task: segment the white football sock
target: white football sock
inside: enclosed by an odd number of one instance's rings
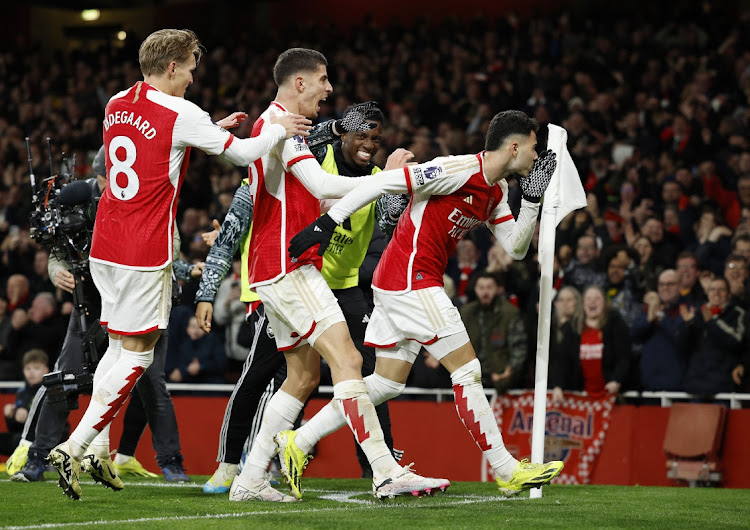
[[[102,380],[109,370],[113,367],[120,356],[122,348],[122,340],[109,337],[109,347],[98,363],[93,380],[93,393],[95,393]],[[94,454],[99,457],[109,456],[109,440],[110,424],[107,424],[91,443],[89,447]]]
[[[117,465],[123,465],[127,463],[132,457],[132,455],[127,455],[119,453],[117,453],[114,459],[114,463]]]
[[[346,425],[346,420],[335,403],[331,401],[326,405],[308,421],[297,430],[296,444],[299,449],[307,454],[311,451],[315,444],[326,436]],[[384,402],[401,394],[405,385],[385,378],[375,373],[364,378],[368,393],[373,406],[377,406]]]
[[[384,441],[383,433],[374,407],[368,395],[366,383],[362,380],[353,379],[341,382],[334,386],[334,403],[346,420],[360,446],[367,457],[373,471],[374,476],[378,478],[392,476],[400,469]]]
[[[297,399],[280,389],[269,401],[264,413],[261,427],[249,453],[246,458],[244,467],[240,475],[244,479],[263,479],[267,468],[276,451],[274,437],[278,432],[291,429],[304,404]]]
[[[120,356],[109,370],[103,376],[101,380],[94,390],[88,407],[83,417],[69,439],[72,456],[76,458],[81,458],[88,447],[97,435],[112,421],[127,399],[136,383],[146,369],[153,362],[153,348],[147,352],[135,352],[122,348]]]
[[[451,379],[453,386],[456,408],[459,416],[474,440],[483,452],[494,472],[504,480],[509,479],[518,462],[506,449],[495,417],[489,405],[481,383],[481,366],[478,359],[474,359],[451,373]]]

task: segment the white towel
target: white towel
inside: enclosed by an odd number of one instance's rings
[[[587,206],[586,195],[582,185],[580,177],[567,148],[567,133],[565,129],[553,124],[548,124],[548,138],[547,147],[556,153],[557,166],[544,196],[544,207],[557,207],[556,216],[556,227],[570,212]]]

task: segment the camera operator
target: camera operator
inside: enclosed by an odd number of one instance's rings
[[[153,364],[147,369],[135,388],[145,407],[146,415],[151,430],[158,463],[168,477],[176,476],[180,482],[187,480],[182,467],[178,430],[173,404],[165,383],[164,372],[168,335],[164,333],[156,345]],[[50,405],[47,388],[43,385],[39,390],[29,413],[29,419],[38,414],[35,433],[29,431],[33,421],[27,421],[22,440],[11,459],[13,465],[8,471],[13,482],[30,482],[43,480],[43,474],[47,467],[46,459],[50,450],[62,441],[69,411]],[[82,283],[87,310],[86,327],[100,326],[95,316],[101,312],[101,300],[88,271],[88,255],[84,261],[82,277],[77,278],[71,273],[69,264],[52,254],[48,266],[49,275],[56,287],[72,293],[78,280]],[[81,334],[81,308],[78,303],[71,314],[64,342],[54,370],[68,373],[81,374],[84,363]],[[96,481],[116,490],[122,489],[123,485],[111,461],[98,459],[84,459],[84,464],[90,464],[86,469]],[[102,146],[95,159],[92,167],[97,177],[86,180],[91,190],[91,201],[97,201],[107,184],[104,151]],[[194,266],[174,268],[183,271],[189,276]],[[28,452],[28,459],[21,470],[18,464],[24,460],[23,452]],[[101,440],[102,445],[109,443],[108,436]],[[109,472],[103,472],[103,467],[107,467]],[[104,347],[98,354],[103,355]]]

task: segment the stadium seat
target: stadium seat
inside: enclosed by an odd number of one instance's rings
[[[663,446],[666,455],[667,477],[677,481],[686,481],[692,486],[709,483],[719,484],[722,480],[720,453],[723,439],[727,408],[721,405],[707,404],[676,403],[671,408]]]

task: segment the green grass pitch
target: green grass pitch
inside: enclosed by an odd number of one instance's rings
[[[256,528],[293,529],[376,528],[383,530],[406,528],[650,528],[713,528],[750,528],[750,491],[709,488],[678,488],[554,485],[545,487],[542,499],[529,500],[527,493],[512,499],[503,499],[491,483],[455,482],[446,493],[424,498],[399,498],[381,502],[370,496],[370,482],[365,480],[306,479],[304,500],[298,503],[280,504],[253,502],[230,502],[227,495],[205,495],[200,488],[207,477],[193,477],[196,482],[178,485],[166,484],[162,479],[130,479],[122,492],[113,492],[93,483],[87,476],[82,476],[83,500],[73,501],[64,496],[57,486],[56,474],[48,473],[46,482],[26,484],[11,483],[7,478],[0,480],[0,528],[80,528],[84,527],[135,528]]]

